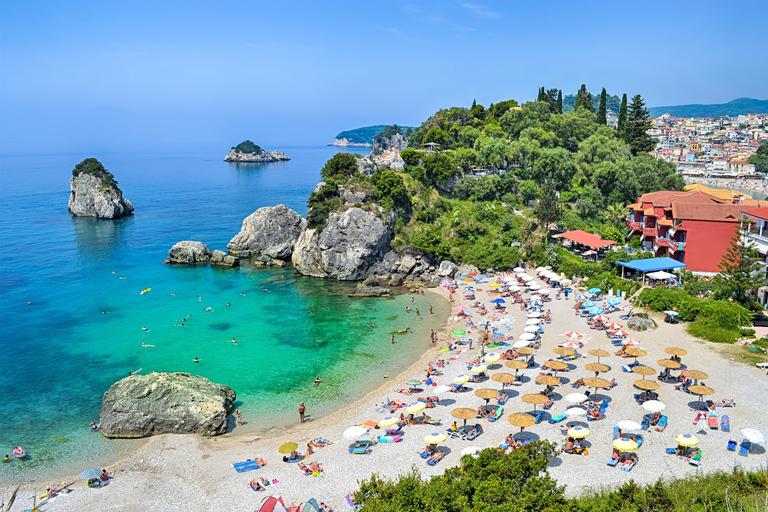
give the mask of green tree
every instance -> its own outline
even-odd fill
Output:
[[[89,174],[101,180],[103,187],[107,188],[112,187],[119,193],[121,193],[117,186],[118,182],[114,178],[113,174],[106,169],[96,158],[87,158],[76,165],[72,172],[73,176],[76,177],[82,173]]]
[[[349,153],[337,153],[332,158],[327,161],[321,171],[321,176],[324,180],[343,179],[347,179],[358,173],[357,161],[354,155]]]
[[[642,96],[638,94],[634,96],[630,105],[627,120],[625,139],[629,145],[633,155],[644,154],[654,149],[655,143],[647,131],[652,128],[652,124],[650,120],[649,112],[646,108]]]
[[[477,104],[475,100],[473,100],[472,108],[471,106],[470,111],[470,115],[474,118],[480,119],[481,120],[485,119],[486,115],[485,108],[481,105]]]
[[[562,90],[558,90],[557,101],[557,109],[556,113],[558,114],[562,114],[563,112],[563,99]]]
[[[545,89],[542,85],[539,90],[538,92],[537,101],[545,101]]]
[[[581,107],[585,109],[590,112],[594,112],[592,104],[592,98],[591,94],[587,90],[585,84],[582,85],[576,96],[574,107],[574,111]]]
[[[755,165],[755,171],[762,174],[768,174],[768,142],[763,142],[759,147],[755,155],[753,155],[748,159],[749,163]]]
[[[560,220],[562,213],[560,206],[559,200],[555,186],[555,180],[548,176],[541,188],[541,193],[538,204],[535,211],[535,214],[547,233],[546,239],[546,243],[549,243],[548,231],[551,224]]]
[[[606,90],[604,87],[601,92],[600,99],[599,107],[597,116],[597,120],[598,124],[607,125],[607,95]]]
[[[757,248],[748,238],[748,232],[750,228],[750,221],[744,218],[737,227],[735,235],[731,240],[731,244],[719,265],[721,271],[718,275],[729,292],[732,299],[750,309],[754,305],[755,301],[751,293],[764,286],[768,285],[768,279],[766,275],[765,264]]]
[[[613,203],[608,206],[605,213],[607,220],[611,222],[618,227],[623,225],[625,220],[628,216],[628,212],[626,207],[621,203]]]
[[[627,121],[628,110],[627,101],[627,96],[624,92],[621,102],[618,115],[617,128],[617,135],[622,139],[626,141]]]
[[[406,210],[411,206],[406,187],[400,174],[389,168],[382,168],[371,176],[371,181],[379,193],[378,202],[383,208],[390,209],[396,208],[402,210]]]
[[[544,149],[541,154],[537,159],[533,167],[532,177],[539,183],[543,183],[549,180],[554,180],[555,188],[562,189],[569,188],[573,177],[578,170],[570,152],[563,148],[556,148],[554,149]]]

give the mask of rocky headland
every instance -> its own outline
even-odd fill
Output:
[[[89,158],[84,160],[73,169],[70,181],[71,192],[68,203],[68,209],[74,216],[95,217],[105,219],[113,219],[131,214],[134,210],[132,203],[126,198],[118,187],[113,175],[95,158]]]
[[[333,143],[329,144],[329,146],[346,147],[371,147],[372,145],[371,143],[363,142],[352,142],[346,138],[340,138],[342,139],[336,138]]]
[[[242,162],[263,163],[290,160],[290,157],[284,153],[279,151],[268,152],[252,142],[247,140],[232,148],[223,160],[231,162]]]
[[[214,383],[203,377],[184,373],[154,373],[147,375],[132,375],[117,382],[104,394],[100,420],[100,430],[108,438],[137,438],[166,433],[194,433],[208,436],[224,434],[228,431],[227,417],[231,411],[237,394],[230,387]]]

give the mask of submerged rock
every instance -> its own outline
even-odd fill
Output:
[[[104,395],[100,418],[100,430],[108,438],[136,438],[165,433],[195,433],[205,435],[219,435],[227,432],[227,416],[231,411],[236,394],[230,387],[214,383],[203,377],[184,373],[153,373],[149,375],[133,375],[116,382]]]
[[[209,261],[213,253],[204,243],[196,241],[183,241],[176,244],[169,250],[169,257],[163,262],[167,264],[174,263],[190,264],[193,263],[204,263]]]
[[[279,260],[290,260],[293,253],[295,244],[306,226],[306,220],[296,212],[282,204],[272,207],[262,207],[244,219],[241,230],[227,245],[228,252],[236,256],[245,251],[251,256],[264,261]]]
[[[135,210],[129,199],[123,198],[122,192],[118,187],[113,175],[106,170],[99,161],[93,158],[88,158],[76,166],[70,179],[71,192],[68,203],[68,209],[73,215],[106,219],[113,219],[131,214]]]

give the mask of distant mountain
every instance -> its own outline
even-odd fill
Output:
[[[334,143],[328,145],[341,146],[348,146],[371,147],[375,136],[380,133],[383,132],[388,125],[374,125],[340,132],[335,138]],[[402,127],[403,132],[410,127]]]
[[[713,104],[707,105],[701,104],[697,104],[670,106],[649,107],[650,115],[653,118],[666,114],[676,117],[690,118],[691,117],[703,117],[734,116],[755,113],[768,113],[768,100],[760,100],[749,98],[739,98],[724,104]]]

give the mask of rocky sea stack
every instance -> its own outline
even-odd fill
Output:
[[[135,210],[129,199],[123,198],[122,192],[118,187],[113,175],[95,158],[88,158],[76,165],[72,172],[73,176],[70,180],[71,193],[68,204],[69,211],[76,216],[93,217],[108,219],[113,219],[131,214]]]
[[[249,140],[247,140],[232,148],[226,156],[224,161],[237,162],[247,162],[262,163],[280,161],[290,160],[289,156],[279,151],[268,152]]]
[[[241,231],[231,240],[227,246],[229,253],[236,256],[254,258],[258,261],[270,262],[274,260],[285,261],[290,261],[297,241],[306,227],[306,220],[296,212],[282,204],[272,207],[262,207],[244,219]]]
[[[219,435],[227,432],[227,416],[231,412],[236,395],[230,387],[214,383],[203,377],[184,373],[154,373],[147,375],[132,375],[117,382],[104,394],[100,420],[100,430],[108,438],[137,438],[166,433],[195,433],[203,435]]]

